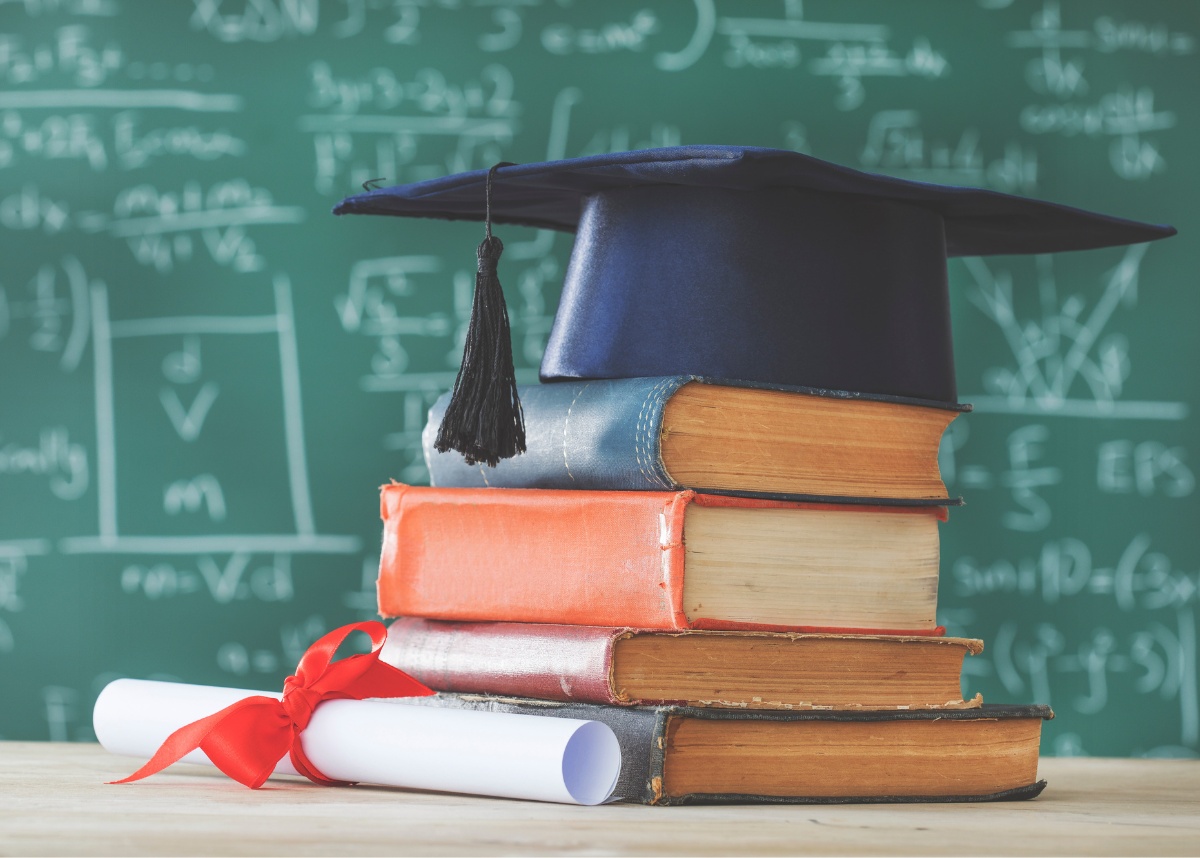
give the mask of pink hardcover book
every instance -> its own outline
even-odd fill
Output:
[[[964,657],[982,651],[978,640],[923,636],[701,631],[669,632],[551,624],[449,622],[405,617],[391,624],[381,658],[437,690],[442,691],[618,705],[677,704],[745,708],[818,708],[851,709],[969,708],[980,706],[982,699],[963,700],[959,675]]]

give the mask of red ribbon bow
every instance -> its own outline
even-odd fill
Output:
[[[433,691],[409,675],[379,660],[379,653],[386,639],[386,629],[380,622],[370,621],[347,625],[323,635],[303,654],[295,674],[285,680],[282,700],[258,695],[250,696],[173,732],[144,766],[126,778],[111,783],[127,783],[153,775],[199,747],[222,772],[250,788],[258,789],[286,753],[297,771],[318,784],[337,785],[345,783],[325,778],[307,759],[299,739],[318,704],[327,699],[387,698],[432,695]],[[355,630],[366,632],[374,644],[370,653],[354,655],[332,663],[333,655],[344,640]]]

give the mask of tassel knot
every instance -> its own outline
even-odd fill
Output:
[[[482,276],[498,278],[497,273],[498,263],[503,251],[503,244],[500,239],[489,234],[477,248],[477,273]]]

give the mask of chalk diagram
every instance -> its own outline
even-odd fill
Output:
[[[1116,418],[1177,421],[1187,418],[1188,406],[1182,401],[1133,401],[1120,398],[1132,369],[1127,339],[1121,334],[1105,332],[1121,310],[1132,310],[1137,304],[1140,267],[1150,245],[1141,244],[1128,247],[1117,265],[1108,272],[1100,295],[1089,309],[1083,296],[1075,292],[1061,299],[1054,273],[1052,256],[1036,256],[1039,318],[1019,318],[1012,274],[973,256],[962,260],[974,283],[967,291],[968,300],[999,328],[1015,362],[1009,367],[992,367],[983,376],[984,393],[964,396],[978,412],[1105,419]]]
[[[58,547],[64,554],[103,553],[168,555],[228,553],[244,556],[247,552],[355,554],[362,547],[359,537],[320,534],[315,526],[306,464],[301,405],[299,366],[290,281],[284,273],[273,276],[274,313],[261,315],[228,315],[117,319],[110,318],[107,287],[98,281],[89,287],[95,384],[97,535],[63,538]],[[126,343],[151,336],[178,339],[184,344],[171,365],[163,364],[167,382],[157,395],[170,425],[183,443],[195,441],[203,430],[204,421],[221,394],[220,382],[204,381],[187,405],[170,382],[198,381],[200,343],[207,338],[274,338],[278,353],[282,399],[282,444],[286,461],[285,485],[288,489],[293,527],[288,531],[268,534],[210,533],[191,535],[143,535],[123,528],[118,519],[119,482],[123,472],[116,445],[119,418],[114,397],[114,354]],[[219,477],[208,473],[170,484],[164,489],[162,505],[167,513],[206,511],[212,525],[224,524],[227,513]]]

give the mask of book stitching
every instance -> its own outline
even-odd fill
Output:
[[[562,453],[565,467],[568,475],[574,484],[575,479],[570,467],[568,459],[568,428],[572,410],[579,398],[590,384],[584,383],[577,391],[573,398],[567,410],[563,425]]]
[[[676,487],[661,476],[656,462],[651,462],[650,449],[655,439],[651,437],[650,430],[652,423],[651,417],[655,407],[661,404],[661,394],[677,382],[677,377],[665,377],[651,388],[640,410],[635,428],[635,454],[640,472],[645,479],[652,484],[656,483],[666,489],[671,489]],[[646,472],[649,468],[651,473]]]

